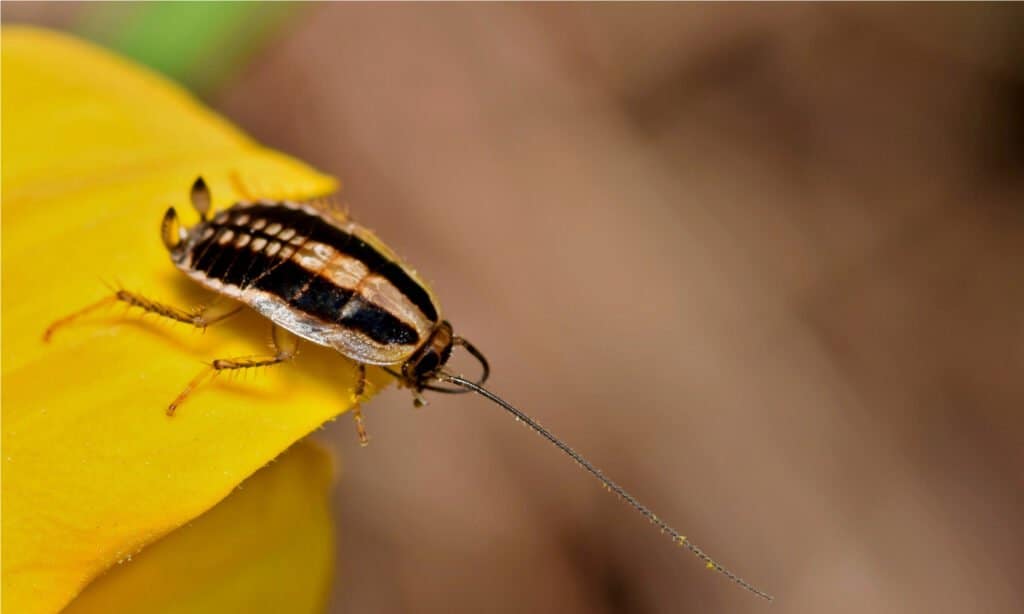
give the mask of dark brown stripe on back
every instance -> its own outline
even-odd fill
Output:
[[[419,336],[415,329],[384,309],[365,301],[351,290],[341,287],[322,277],[309,274],[303,267],[291,261],[281,263],[271,274],[257,282],[257,287],[278,294],[299,290],[289,301],[296,309],[325,321],[352,328],[381,344],[418,345]]]
[[[334,226],[319,216],[311,215],[300,209],[292,209],[280,204],[255,204],[239,210],[249,214],[252,219],[266,219],[268,224],[279,223],[285,228],[294,228],[296,232],[312,241],[325,244],[344,254],[354,258],[365,264],[370,271],[386,279],[423,312],[429,320],[436,322],[438,318],[437,309],[426,290],[418,283],[396,262],[386,257],[362,239]],[[235,230],[245,230],[245,226],[240,226]]]
[[[345,311],[351,312],[342,319],[343,324],[363,332],[379,343],[388,344],[411,345],[419,345],[420,339],[417,331],[388,312],[368,302],[359,296],[354,296]]]
[[[191,267],[203,272],[209,277],[245,289],[253,279],[275,265],[278,260],[267,256],[261,252],[254,252],[250,247],[237,248],[233,241],[223,245],[216,242],[224,228],[211,223],[216,232],[208,239],[198,242],[192,250],[198,257],[193,260]]]
[[[330,322],[334,321],[319,314],[310,312],[295,303],[297,297],[301,296],[303,290],[316,275],[290,260],[275,259],[261,254],[263,262],[260,268],[264,273],[259,275],[252,284],[257,288],[279,297],[300,310]]]
[[[362,299],[353,292],[311,272],[289,258],[272,257],[260,252],[253,252],[250,246],[236,247],[233,242],[224,245],[216,244],[216,233],[211,238],[196,245],[195,252],[203,255],[193,264],[193,268],[204,273],[210,278],[245,289],[248,285],[281,298],[295,309],[328,323],[352,328],[381,344],[418,345],[419,336],[415,329],[387,311]]]
[[[214,232],[209,239],[197,243],[191,250],[192,255],[192,267],[205,272],[211,268],[222,254],[218,249],[220,247],[216,242],[217,237],[221,231],[221,227],[214,227]],[[194,231],[198,233],[206,230],[202,228],[198,228]]]

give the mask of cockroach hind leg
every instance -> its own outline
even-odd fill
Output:
[[[277,351],[274,356],[260,357],[244,357],[215,359],[195,377],[189,382],[185,388],[166,409],[167,416],[173,416],[176,410],[192,392],[207,380],[211,380],[221,373],[227,371],[241,371],[276,365],[289,361],[296,355],[298,346],[297,338],[276,326],[272,330],[272,338]]]
[[[53,322],[44,332],[43,337],[44,342],[50,341],[56,331],[68,324],[102,307],[121,302],[130,307],[140,308],[146,314],[153,314],[161,317],[190,325],[196,328],[203,329],[238,313],[244,306],[234,303],[220,303],[210,307],[201,306],[187,310],[146,298],[140,294],[122,289],[115,289],[112,294]]]
[[[47,343],[52,339],[54,333],[59,329],[71,323],[79,318],[106,306],[110,306],[119,300],[116,295],[111,295],[84,307],[74,312],[56,320],[49,325],[43,333],[42,340]]]

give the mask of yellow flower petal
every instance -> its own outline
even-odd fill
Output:
[[[50,344],[41,343],[41,333],[50,322],[108,294],[101,281],[114,281],[153,298],[187,308],[207,297],[171,266],[158,234],[162,211],[172,203],[191,221],[187,195],[192,180],[201,173],[212,187],[215,208],[240,197],[230,179],[235,172],[250,191],[269,197],[317,195],[335,188],[335,181],[294,160],[260,147],[167,81],[81,41],[33,28],[4,28],[2,40],[3,178],[2,293],[3,543],[2,597],[5,611],[25,613],[58,611],[97,574],[213,506],[244,478],[326,420],[351,407],[355,366],[335,353],[305,343],[296,361],[235,379],[223,377],[196,392],[171,419],[163,409],[201,368],[201,360],[268,353],[269,323],[250,312],[200,333],[186,326],[111,309],[61,329]],[[386,376],[372,370],[370,391],[387,382]]]
[[[186,613],[190,614],[240,612],[255,614],[322,612],[329,589],[333,560],[332,524],[327,495],[331,479],[331,461],[326,453],[309,442],[300,442],[271,464],[254,474],[211,510],[152,545],[131,560],[113,568],[90,584],[62,614]]]

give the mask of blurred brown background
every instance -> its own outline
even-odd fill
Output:
[[[485,351],[496,370],[491,387],[533,414],[735,572],[778,596],[774,606],[756,600],[674,548],[565,459],[480,398],[438,397],[423,411],[414,411],[406,392],[389,391],[366,410],[372,445],[360,450],[349,420],[339,420],[323,434],[343,460],[337,495],[339,561],[332,612],[1018,612],[1024,602],[1024,10],[1004,5],[320,5],[305,6],[230,82],[205,95],[208,102],[263,141],[342,177],[354,217],[373,228],[432,282],[457,330]],[[4,19],[72,27],[75,7],[4,4]]]

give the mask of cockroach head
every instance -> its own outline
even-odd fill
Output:
[[[402,366],[402,374],[407,384],[417,390],[421,390],[427,386],[429,382],[435,380],[438,373],[449,360],[454,343],[454,338],[452,326],[448,321],[442,321],[436,328],[430,337]]]
[[[488,362],[481,352],[463,338],[454,335],[451,324],[447,321],[442,321],[434,331],[428,341],[421,346],[402,367],[402,378],[406,385],[417,391],[428,390],[445,393],[458,394],[470,392],[467,388],[437,385],[437,382],[443,380],[448,374],[443,370],[450,358],[454,347],[460,346],[467,350],[480,364],[481,372],[476,384],[482,384],[487,380],[490,370]]]

